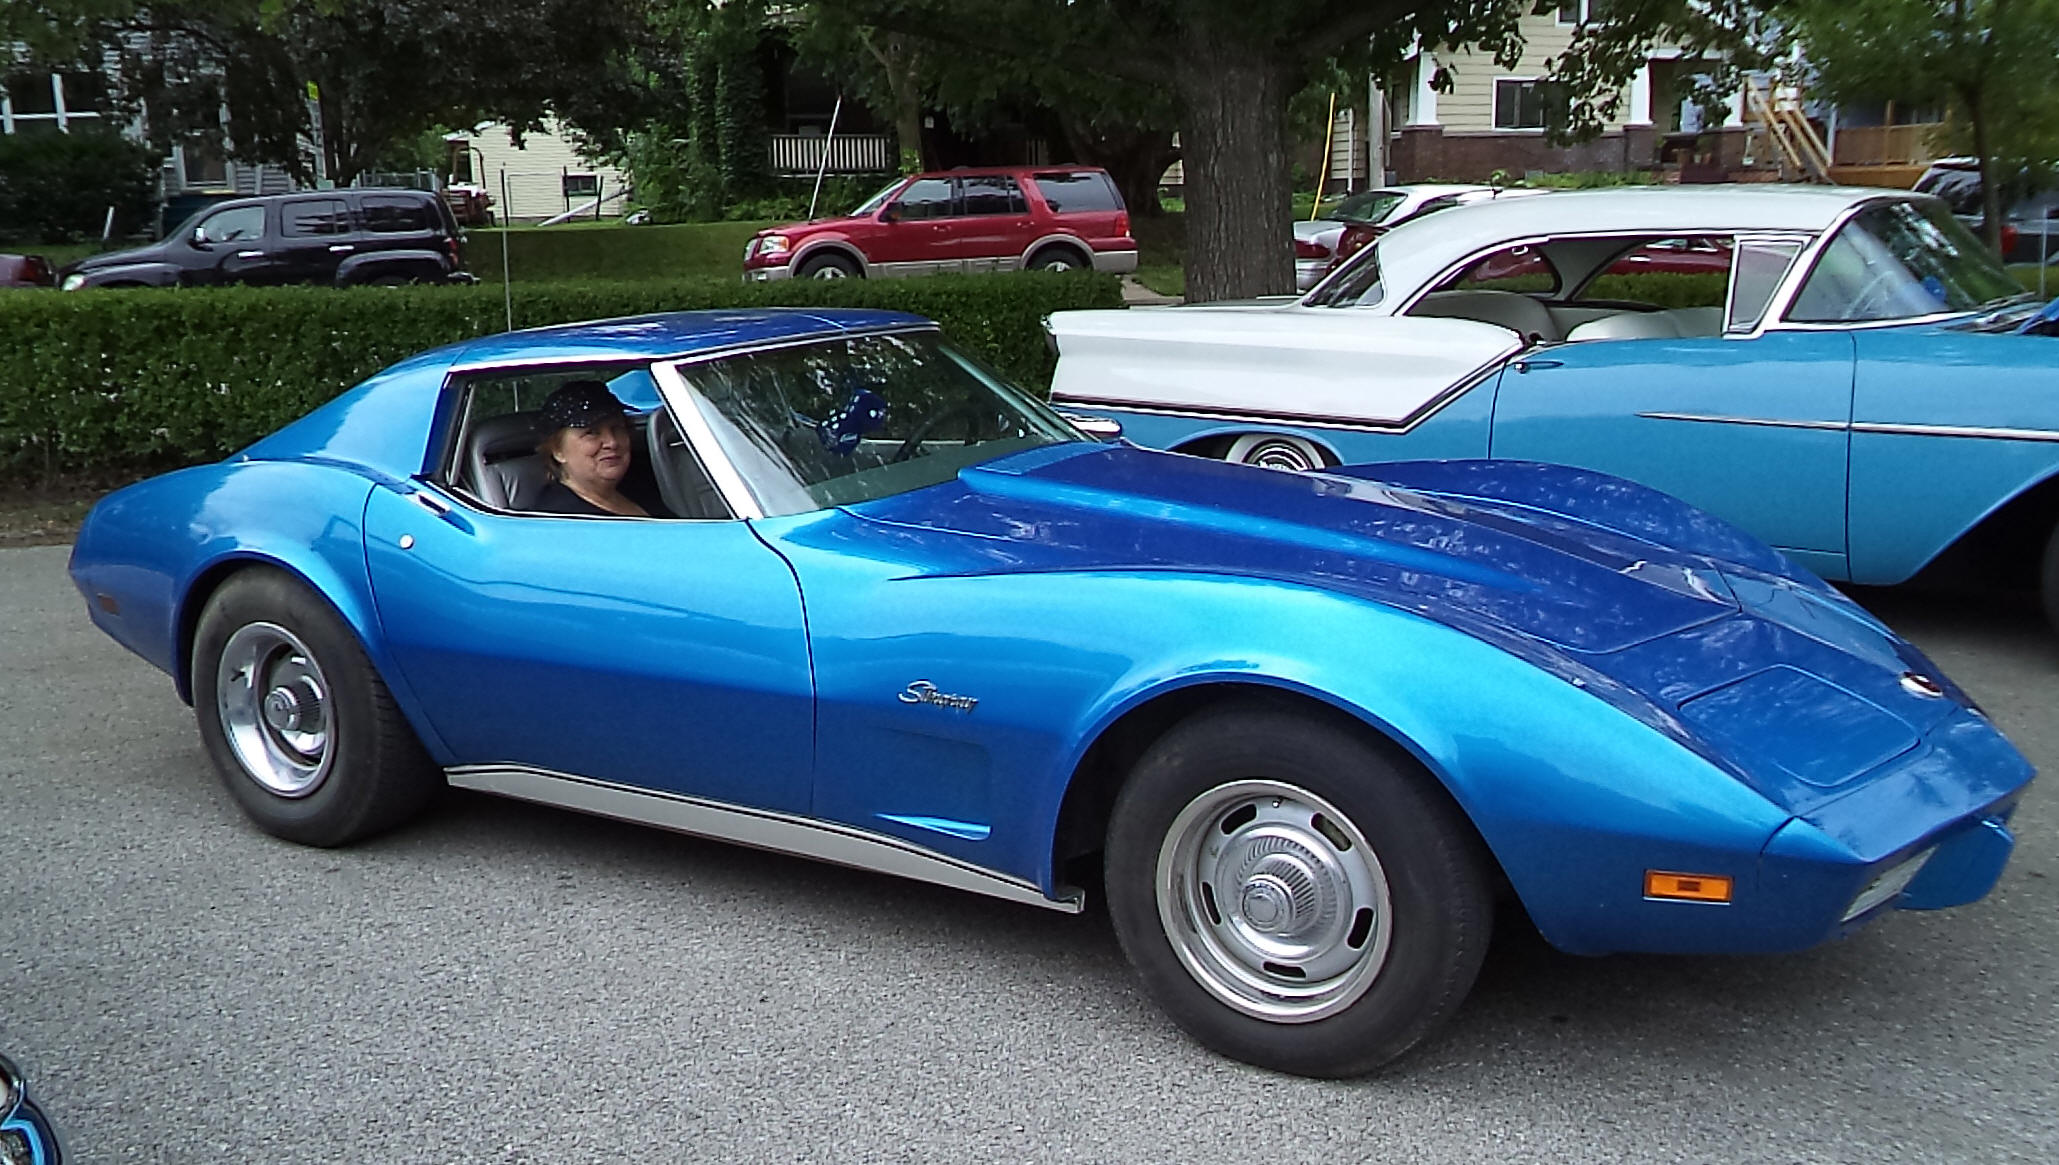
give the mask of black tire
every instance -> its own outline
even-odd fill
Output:
[[[1304,1076],[1332,1078],[1364,1074],[1406,1053],[1454,1012],[1476,979],[1492,927],[1492,895],[1478,838],[1442,789],[1404,753],[1362,731],[1288,708],[1254,705],[1198,714],[1171,729],[1141,758],[1115,803],[1107,836],[1105,878],[1110,915],[1122,947],[1155,1001],[1186,1032],[1214,1051],[1255,1065]],[[1234,890],[1216,891],[1211,872],[1243,878]],[[1266,950],[1242,938],[1256,933],[1277,946]]]
[[[322,597],[294,578],[273,569],[253,568],[234,575],[210,597],[196,629],[191,668],[196,718],[206,750],[234,800],[260,828],[278,837],[312,846],[336,847],[382,832],[418,814],[443,786],[442,778],[365,654],[350,627]]]
[[[797,270],[797,277],[804,279],[862,278],[863,274],[858,265],[848,258],[839,254],[829,253],[814,256],[802,263]]]
[[[2059,525],[2055,527],[2047,542],[2041,559],[2040,578],[2040,588],[2043,606],[2048,622],[2055,630],[2059,630]]]
[[[1070,247],[1054,246],[1038,252],[1029,263],[1029,268],[1033,270],[1060,271],[1091,269],[1091,261]]]

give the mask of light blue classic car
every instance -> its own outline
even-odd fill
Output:
[[[1895,911],[1970,903],[1993,886],[2013,846],[2006,822],[2033,774],[2021,756],[1929,660],[1830,588],[1730,526],[1634,483],[1561,467],[1467,461],[1290,475],[1090,440],[908,315],[828,311],[660,315],[482,339],[403,362],[225,462],[183,470],[109,495],[81,528],[71,570],[94,623],[171,676],[233,798],[262,829],[304,843],[335,846],[402,823],[447,783],[1073,911],[1099,886],[1125,950],[1167,1013],[1214,1049],[1284,1071],[1360,1073],[1402,1054],[1453,1012],[1475,976],[1501,896],[1565,951],[1765,952],[1803,949]]]
[[[1128,438],[1146,445],[1285,468],[1439,457],[1528,459],[1586,467],[1642,482],[1731,520],[1826,578],[1882,585],[1955,570],[1987,582],[2040,586],[2055,623],[2059,616],[2059,328],[1938,200],[1878,189],[1711,187],[1577,192],[1464,206],[1397,228],[1299,302],[1058,314],[1051,325],[1060,353],[1053,400],[1119,422]]]

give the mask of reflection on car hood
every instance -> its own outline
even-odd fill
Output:
[[[1448,477],[1464,495],[1340,475],[1291,474],[1118,446],[1067,444],[1014,455],[964,470],[951,482],[850,508],[851,515],[919,546],[926,573],[962,575],[1043,571],[1179,571],[1267,578],[1353,595],[1455,627],[1553,672],[1722,764],[1775,802],[1799,814],[1889,761],[1972,705],[1933,664],[1856,605],[1761,547],[1742,561],[1678,549],[1650,522],[1638,537],[1614,528],[1607,503],[1579,520],[1547,508],[1573,499],[1524,500],[1521,484],[1499,495],[1486,487],[1499,465],[1458,462],[1418,478]],[[1542,482],[1555,466],[1510,466]],[[1707,551],[1721,543],[1693,535],[1685,524],[1681,534]]]
[[[162,257],[169,244],[167,240],[152,244],[120,250],[99,253],[84,257],[65,268],[66,273],[157,261]]]
[[[1274,578],[1363,595],[1444,621],[1501,627],[1579,652],[1612,651],[1734,613],[1738,605],[1712,561],[1615,532],[1514,507],[1476,504],[1375,482],[1334,476],[1289,474],[1122,447],[1063,445],[965,469],[955,482],[857,507],[855,512],[875,520],[969,534],[982,563],[971,570],[1186,569]]]

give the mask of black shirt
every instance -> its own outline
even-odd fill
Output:
[[[592,503],[559,481],[551,481],[541,491],[530,508],[541,512],[585,516],[619,516]],[[669,518],[674,517],[664,506],[653,499],[635,497],[624,490],[624,496],[640,505],[650,517]]]

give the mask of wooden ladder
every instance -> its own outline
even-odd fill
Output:
[[[1832,181],[1830,173],[1831,160],[1828,149],[1803,112],[1799,102],[1792,96],[1779,93],[1769,78],[1756,77],[1747,79],[1745,90],[1747,114],[1773,143],[1780,156],[1783,174],[1797,174],[1807,181],[1828,183]]]

